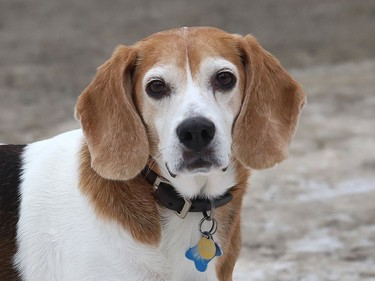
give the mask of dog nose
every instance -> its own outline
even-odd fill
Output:
[[[194,118],[189,118],[183,121],[177,128],[176,132],[179,139],[181,143],[185,145],[186,147],[196,151],[200,151],[200,150],[208,145],[212,140],[215,134],[215,124],[206,118],[202,117],[192,117]]]

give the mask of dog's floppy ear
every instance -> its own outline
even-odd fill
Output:
[[[236,156],[245,166],[256,169],[262,169],[271,167],[285,159],[287,155],[288,146],[294,134],[298,121],[300,111],[303,106],[305,101],[305,97],[300,87],[273,56],[262,48],[253,36],[248,35],[240,39],[240,46],[246,73],[246,82],[244,95],[241,109],[233,128],[233,134],[234,152]]]
[[[79,97],[76,106],[76,118],[80,121],[88,146],[90,152],[92,168],[101,176],[108,179],[119,180],[126,180],[135,177],[143,168],[147,162],[149,150],[149,145],[145,128],[133,102],[132,91],[133,91],[131,73],[135,66],[137,59],[137,52],[132,48],[124,46],[118,46],[111,58],[98,68],[97,74],[91,83],[83,92]]]

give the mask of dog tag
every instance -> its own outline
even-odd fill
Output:
[[[214,241],[211,236],[205,237],[207,236],[203,236],[199,241],[197,245],[193,247],[188,249],[185,254],[186,258],[193,261],[196,269],[200,272],[205,272],[210,261],[214,258],[220,256],[222,256],[223,253],[221,247],[216,243]],[[213,255],[212,252],[212,248],[213,250]]]
[[[190,248],[186,251],[185,256],[188,259],[193,261],[196,268],[199,272],[205,272],[210,261],[214,258],[223,254],[221,247],[214,241],[213,236],[217,229],[217,222],[214,217],[214,203],[210,201],[211,205],[211,211],[209,217],[207,212],[203,212],[203,217],[199,223],[198,227],[199,231],[202,235],[198,242],[196,246]],[[211,226],[207,232],[202,229],[202,224],[207,221],[211,222]]]
[[[199,253],[204,259],[209,260],[213,258],[215,256],[216,252],[216,247],[215,243],[211,237],[206,238],[208,237],[203,236],[199,241],[198,244],[198,251]]]

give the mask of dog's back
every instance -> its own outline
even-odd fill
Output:
[[[16,230],[19,213],[20,196],[19,191],[21,172],[22,153],[24,149],[25,145],[0,145],[0,218],[1,216],[0,225],[0,280],[17,280],[18,276],[12,265],[12,261],[10,257],[14,256],[16,249],[16,243],[15,239],[16,235]]]

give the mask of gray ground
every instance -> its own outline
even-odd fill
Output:
[[[316,281],[325,280],[352,281],[375,280],[375,41],[375,2],[371,0],[352,1],[296,0],[273,1],[269,0],[207,1],[112,1],[86,0],[82,1],[2,0],[0,4],[0,142],[23,143],[45,138],[78,126],[72,116],[76,97],[89,82],[98,66],[108,57],[118,43],[130,44],[156,31],[179,26],[209,25],[220,27],[234,33],[253,33],[267,49],[277,56],[301,83],[308,94],[308,104],[304,111],[288,160],[272,169],[255,173],[250,184],[243,215],[244,248],[236,269],[235,280],[273,281],[292,280]]]

